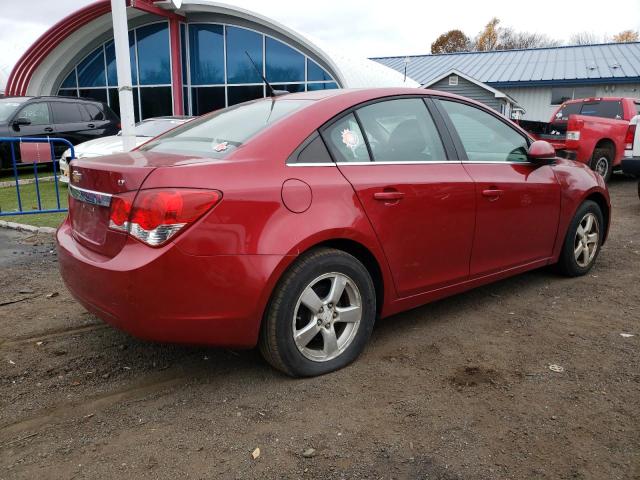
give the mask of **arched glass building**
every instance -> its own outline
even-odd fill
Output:
[[[261,78],[260,73],[277,89],[293,92],[339,88],[377,86],[418,86],[393,70],[368,60],[356,60],[330,55],[316,44],[300,34],[258,14],[208,0],[184,0],[179,10],[175,10],[167,1],[137,0],[128,10],[130,55],[136,119],[173,114],[197,115],[266,95],[266,87]],[[41,37],[20,60],[11,74],[7,86],[7,95],[56,95],[88,97],[105,101],[118,113],[117,76],[109,0],[100,0],[62,20]]]

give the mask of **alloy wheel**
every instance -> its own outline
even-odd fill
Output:
[[[594,171],[603,177],[605,177],[608,171],[609,167],[609,162],[608,158],[604,157],[597,158],[599,159],[596,161]]]
[[[361,321],[363,312],[361,295],[355,282],[345,274],[334,272],[321,275],[308,284],[298,299],[293,317],[293,335],[295,344],[302,355],[311,360],[319,362],[324,362],[334,359],[344,352],[354,340]]]
[[[599,246],[599,226],[597,217],[593,213],[589,212],[582,219],[578,225],[576,232],[574,243],[574,254],[576,262],[581,268],[588,267],[595,257]]]

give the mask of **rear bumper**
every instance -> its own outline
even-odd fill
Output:
[[[137,337],[153,341],[250,348],[256,344],[263,311],[274,283],[275,273],[284,257],[276,255],[250,255],[196,256],[185,254],[174,243],[158,249],[148,247],[132,239],[128,240],[123,249],[113,258],[103,257],[85,248],[72,237],[70,225],[66,221],[56,232],[61,275],[69,291],[85,308],[106,322]]]
[[[640,157],[633,157],[629,158],[624,158],[621,163],[622,171],[625,173],[635,175],[640,175]]]

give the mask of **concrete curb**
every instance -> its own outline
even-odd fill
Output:
[[[30,225],[0,220],[0,228],[4,228],[35,233],[39,233],[51,235],[55,234],[56,229],[52,227],[38,227]]]

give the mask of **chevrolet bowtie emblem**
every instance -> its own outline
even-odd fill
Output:
[[[74,170],[72,173],[72,181],[75,183],[79,183],[82,177],[82,173],[78,171]]]
[[[125,184],[125,180],[123,179],[118,179],[117,181],[117,185],[120,186],[124,186]]]

